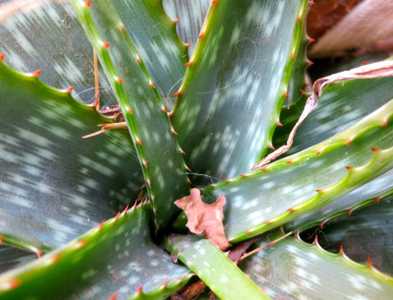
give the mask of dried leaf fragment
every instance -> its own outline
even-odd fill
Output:
[[[224,216],[223,209],[225,205],[225,197],[223,196],[218,197],[214,203],[210,204],[203,202],[199,189],[193,188],[188,196],[179,199],[174,203],[185,212],[188,220],[186,225],[189,230],[193,233],[200,235],[204,234],[208,239],[222,250],[224,250],[230,246],[225,234],[223,222]]]
[[[361,2],[361,0],[318,0],[311,2],[310,8],[307,20],[307,30],[309,35],[313,38],[317,39],[323,35],[327,31],[334,26],[348,14],[355,6]]]
[[[393,18],[392,19],[393,10],[393,1],[389,0],[364,0],[353,8],[344,18],[324,34],[319,40],[311,49],[308,54],[312,57],[321,57],[340,56],[345,55],[349,51],[357,50],[359,53],[376,52],[392,52]]]

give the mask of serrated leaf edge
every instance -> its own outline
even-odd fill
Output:
[[[384,168],[380,165],[387,164],[393,165],[393,147],[381,150],[382,149],[370,147],[371,159],[363,165],[355,167],[351,166],[346,166],[346,175],[335,183],[327,187],[315,190],[315,194],[307,200],[272,219],[229,238],[230,242],[238,242],[258,235],[292,220],[297,216],[312,210],[326,205],[330,202],[333,195],[339,195],[348,185],[355,186],[360,184],[364,175],[371,173],[376,174]],[[218,188],[227,187],[239,183],[247,178],[256,178],[277,170],[282,170],[291,165],[303,163],[309,159],[328,153],[336,149],[348,147],[355,139],[360,138],[368,132],[376,128],[385,128],[393,118],[393,99],[390,102],[361,121],[357,124],[347,130],[328,139],[323,142],[286,158],[277,161],[267,166],[262,169],[214,184],[207,187],[202,192],[209,193]]]

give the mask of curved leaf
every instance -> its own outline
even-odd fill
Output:
[[[225,223],[228,239],[234,241],[239,241],[260,234],[294,219],[300,215],[313,211],[327,205],[355,188],[372,180],[393,167],[393,126],[392,122],[393,114],[393,99],[390,102],[342,133],[338,134],[327,140],[304,151],[275,162],[258,171],[208,186],[204,191],[205,198],[213,199],[223,194],[227,200]]]
[[[295,153],[320,142],[348,128],[359,120],[386,103],[393,97],[393,77],[388,78],[362,79],[356,79],[331,83],[324,88],[320,97],[317,109],[312,112],[302,124],[297,131],[294,143],[289,153]]]
[[[260,162],[257,163],[254,168],[260,168],[275,160],[280,156],[288,152],[292,147],[299,128],[313,111],[314,112],[319,103],[319,99],[327,87],[331,87],[333,84],[342,83],[356,79],[370,80],[374,79],[393,78],[393,61],[386,60],[345,71],[320,78],[313,83],[313,85],[311,94],[305,103],[303,110],[290,132],[286,143],[273,152],[268,155]],[[347,123],[358,116],[348,114],[347,116],[350,120],[345,120]],[[322,133],[333,127],[326,124],[326,127],[320,129]],[[333,108],[322,110],[327,114],[336,107]],[[318,128],[310,127],[312,132],[318,131]],[[345,106],[338,105],[341,110],[343,106],[346,113]],[[306,140],[306,143],[310,143],[310,140]],[[295,148],[291,150],[293,151],[299,150]],[[316,143],[316,141],[312,141],[311,144]],[[342,90],[338,89],[339,93]],[[317,138],[319,135],[317,132]],[[361,112],[360,117],[362,116]]]
[[[55,248],[67,242],[115,214],[117,210],[135,199],[143,183],[141,172],[130,140],[126,132],[110,132],[93,139],[82,140],[82,136],[97,130],[97,124],[112,121],[98,114],[93,107],[87,106],[74,100],[67,91],[56,90],[42,84],[36,77],[15,72],[0,61],[0,233],[21,240],[38,248]]]
[[[181,287],[188,281],[191,275],[185,268],[173,264],[169,256],[150,241],[148,226],[148,208],[144,206],[125,211],[114,218],[109,220],[61,248],[27,265],[4,274],[0,278],[0,299],[88,299],[164,299]]]
[[[289,151],[291,153],[304,149],[348,128],[375,109],[389,101],[393,95],[393,77],[383,78],[355,79],[350,76],[343,81],[333,81],[329,83],[322,89],[317,109],[312,113],[308,117],[299,128],[295,139],[295,143]],[[292,222],[288,227],[292,229],[302,226],[308,226],[307,223],[314,223],[321,220],[327,214],[333,214],[346,208],[349,208],[369,198],[380,196],[392,187],[392,178],[393,172],[391,171],[382,175],[365,185],[354,190],[348,194],[341,197],[334,202],[328,205],[315,212],[301,216]],[[360,68],[364,68],[375,66],[373,71],[378,77],[379,70],[391,67],[382,61],[377,63],[366,65]],[[322,82],[326,78],[340,77],[346,74],[356,74],[360,67],[351,70],[331,75],[318,80]]]
[[[289,230],[301,229],[302,230],[318,224],[330,219],[330,217],[345,210],[350,212],[355,208],[361,207],[371,199],[378,199],[393,189],[393,169],[390,170],[367,183],[340,197],[332,203],[313,212],[302,215],[286,225]]]
[[[110,1],[106,0],[95,2],[91,6],[78,0],[74,0],[75,9],[82,24],[99,57],[116,95],[135,146],[137,155],[142,168],[148,192],[152,202],[157,227],[164,227],[174,216],[178,211],[174,205],[174,201],[187,193],[188,189],[186,170],[181,149],[177,144],[174,136],[176,133],[169,122],[165,105],[157,90],[154,82],[143,63],[136,47],[128,34],[116,9]]]
[[[357,210],[351,213],[350,216],[346,214],[330,222],[326,225],[321,233],[321,242],[324,247],[338,250],[341,244],[347,256],[356,261],[363,262],[367,262],[369,256],[372,260],[373,264],[383,271],[393,275],[393,249],[392,230],[393,208],[393,197],[391,193],[389,196],[374,201],[375,204],[364,209]]]
[[[280,1],[262,1],[258,0],[244,1],[221,0],[214,2],[210,9],[195,50],[189,62],[184,81],[177,92],[178,97],[173,116],[174,127],[179,131],[179,143],[184,149],[193,171],[221,178],[232,177],[249,170],[255,162],[265,154],[271,142],[273,131],[279,121],[279,114],[288,94],[288,85],[293,73],[295,56],[304,38],[302,22],[296,22],[304,18],[307,2],[302,0]]]
[[[209,0],[195,0],[191,1],[177,0],[163,0],[163,5],[166,12],[171,18],[177,21],[177,31],[179,35],[182,39],[188,46],[188,53],[190,57],[194,51],[195,45],[197,40],[204,21],[211,1]]]
[[[65,88],[71,85],[75,88],[77,96],[86,102],[93,102],[95,94],[94,79],[93,52],[89,42],[86,38],[67,0],[11,0],[0,5],[0,51],[5,52],[7,62],[15,68],[25,72],[32,72],[38,69],[42,71],[42,81],[59,88]],[[104,104],[113,104],[115,101],[109,85],[104,76],[100,76],[100,97]]]
[[[325,251],[318,245],[314,246],[292,238],[289,238],[278,243],[271,248],[260,252],[248,260],[243,267],[244,271],[270,295],[272,299],[318,299],[322,300],[339,299],[345,300],[360,299],[390,299],[393,291],[393,279],[366,266],[355,263],[345,257]]]
[[[340,84],[334,85],[334,92],[329,90],[323,91],[318,102],[318,107],[310,114],[296,132],[303,136],[295,136],[294,145],[300,149],[305,148],[330,136],[336,132],[333,120],[333,116],[339,127],[344,126],[348,121],[345,115],[351,113],[352,109],[357,111],[362,110],[360,106],[364,105],[378,107],[384,104],[384,94],[380,95],[384,87],[388,94],[391,89],[390,86],[384,86],[383,82],[380,78],[367,81],[356,79],[343,84],[348,85],[352,87],[341,90]],[[366,64],[375,63],[384,59],[387,55],[373,55],[345,58],[338,60],[317,61],[308,71],[309,75],[315,80],[325,77],[335,73],[342,72],[351,69],[355,69]],[[301,115],[306,102],[303,95],[293,105],[282,111],[280,118],[283,126],[275,130],[273,144],[277,146],[284,145],[287,141],[292,129]],[[324,109],[335,102],[341,102],[343,106],[350,106],[351,110],[338,109],[340,108],[334,105],[334,115],[330,117],[323,113]],[[321,138],[310,136],[315,139],[310,143],[307,139],[307,135],[314,133],[312,125],[318,127],[318,131],[321,135]],[[369,96],[371,99],[373,92],[378,97],[379,101],[371,101],[365,104],[366,101],[361,101]],[[289,149],[288,153],[295,153],[296,150]],[[357,119],[361,118],[362,113],[360,113]],[[368,86],[368,89],[364,89],[364,85]],[[359,83],[352,86],[353,82]],[[300,78],[296,76],[293,78]],[[367,109],[363,109],[367,112]]]

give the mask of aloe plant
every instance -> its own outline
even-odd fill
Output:
[[[6,0],[0,5],[0,299],[257,299],[390,299],[393,289],[390,223],[393,186],[393,61],[388,59],[348,69],[340,65],[340,72],[327,74],[309,86],[306,21],[309,4],[308,0],[210,0],[113,0]],[[188,200],[202,196],[199,208],[184,209]],[[224,243],[216,244],[217,238],[225,238]]]

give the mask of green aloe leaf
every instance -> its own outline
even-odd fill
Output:
[[[169,256],[151,242],[148,227],[149,208],[145,206],[141,206],[124,212],[93,229],[61,248],[44,256],[37,260],[25,266],[3,274],[0,278],[0,299],[127,299],[164,299],[181,287],[188,281],[191,275],[185,268],[173,264]]]
[[[328,205],[317,210],[300,216],[285,226],[289,230],[302,229],[302,230],[325,222],[336,215],[341,213],[344,211],[350,212],[353,210],[368,204],[370,200],[377,199],[386,195],[393,189],[393,168],[367,183],[338,198],[333,202]]]
[[[7,271],[15,268],[18,266],[23,265],[35,259],[36,255],[33,253],[28,251],[5,245],[0,245],[0,274]]]
[[[324,87],[321,92],[317,109],[304,121],[297,131],[294,143],[289,153],[295,153],[308,147],[316,144],[348,128],[359,120],[386,103],[393,98],[393,76],[386,78],[362,79],[352,79],[340,81],[334,81]]]
[[[347,300],[356,299],[390,299],[393,291],[393,279],[365,265],[358,264],[341,255],[328,252],[324,250],[318,245],[310,245],[294,238],[289,238],[278,243],[272,247],[259,252],[246,261],[242,268],[246,273],[274,299],[318,299],[322,300],[337,299]]]
[[[90,5],[89,2],[74,0],[75,9],[82,24],[101,61],[107,76],[115,92],[135,146],[138,158],[142,168],[148,192],[152,202],[157,227],[165,226],[177,212],[174,201],[188,192],[187,176],[181,148],[177,144],[175,138],[176,133],[169,122],[165,105],[157,90],[154,82],[138,53],[139,49],[128,34],[125,26],[116,9],[111,1],[97,1]]]
[[[382,105],[392,98],[393,94],[386,98],[386,95],[393,89],[388,85],[383,84],[393,79],[370,79],[368,80],[350,79],[345,82],[332,84],[332,89],[328,88],[322,91],[317,109],[311,114],[307,118],[303,123],[298,130],[302,137],[295,137],[295,144],[299,149],[303,149],[324,139],[339,131],[335,126],[336,124],[340,128],[347,126],[368,113],[367,109],[374,109]],[[346,71],[360,67],[365,65],[382,61],[384,55],[373,55],[350,58],[343,58],[338,61],[317,62],[316,67],[309,69],[310,76],[316,80],[337,73]],[[301,115],[305,105],[305,100],[302,95],[296,102],[281,113],[281,122],[284,126],[275,130],[273,144],[277,146],[285,144],[292,129]],[[335,119],[321,112],[333,109]],[[376,96],[378,100],[374,101],[367,101],[367,96],[372,97]],[[289,153],[295,153],[297,149],[291,150],[290,148]],[[320,138],[316,133],[316,129],[321,134]],[[306,140],[309,134],[312,141]],[[355,109],[352,116],[349,114]],[[341,83],[345,86],[341,89]],[[294,76],[294,78],[299,78],[299,76]],[[347,109],[351,106],[351,110]],[[313,124],[317,129],[313,128]],[[365,107],[358,107],[364,105]]]
[[[293,153],[320,142],[329,137],[348,128],[365,116],[371,111],[376,109],[390,100],[393,96],[393,77],[383,78],[355,79],[348,78],[344,80],[334,80],[327,84],[320,92],[319,103],[317,108],[304,122],[299,128],[296,134],[295,143],[289,151]],[[312,223],[316,221],[320,221],[327,214],[333,214],[346,208],[350,208],[367,199],[379,196],[383,194],[392,187],[393,170],[382,175],[365,185],[338,199],[334,203],[322,208],[318,211],[304,215],[296,219],[289,227],[293,229],[304,223]],[[374,67],[375,70],[391,69],[391,63],[386,65],[384,60],[376,63],[362,66],[361,68],[368,68],[381,65],[383,67]],[[346,73],[355,74],[359,68],[348,70],[317,80],[322,81],[332,77],[340,77]]]
[[[20,246],[25,244],[39,248],[51,248],[58,247],[112,216],[121,208],[135,199],[143,184],[140,167],[134,153],[133,146],[126,132],[109,132],[95,138],[83,140],[82,136],[98,130],[97,125],[113,121],[98,114],[93,107],[87,106],[74,100],[67,91],[56,90],[43,84],[36,77],[16,72],[0,61],[0,141],[0,235],[5,235],[7,239]]]
[[[369,256],[372,260],[373,265],[385,272],[393,275],[393,243],[391,234],[392,230],[393,208],[393,196],[391,192],[390,195],[382,198],[374,199],[374,204],[364,209],[354,210],[350,215],[345,214],[325,224],[324,228],[320,235],[321,239],[321,244],[329,249],[333,249],[338,250],[342,244],[345,254],[356,261],[363,262],[367,262]]]
[[[311,85],[307,69],[311,63],[306,56],[310,38],[306,35],[304,39],[300,41],[300,45],[297,52],[294,55],[294,60],[293,73],[288,85],[288,96],[284,108],[280,114],[280,124],[275,130],[273,134],[271,151],[277,146],[285,144],[292,129],[303,112],[307,97],[306,96]],[[298,35],[303,35],[306,30],[306,19],[298,19],[296,28]]]
[[[226,217],[226,229],[229,239],[233,241],[239,241],[262,233],[292,220],[301,215],[315,210],[327,205],[355,188],[376,178],[393,167],[393,126],[392,122],[393,114],[393,99],[386,104],[342,133],[337,134],[331,138],[306,150],[275,162],[255,172],[208,186],[204,191],[204,196],[210,201],[221,195],[225,195],[227,200]]]
[[[93,51],[80,26],[77,21],[69,3],[65,0],[11,0],[0,4],[0,52],[6,53],[6,62],[19,70],[26,72],[32,72],[38,69],[42,71],[41,79],[50,85],[59,88],[65,88],[71,85],[75,88],[75,95],[86,102],[93,102],[95,95],[94,82]],[[108,82],[104,76],[100,76],[100,94],[103,104],[113,104],[115,101]]]
[[[123,24],[134,42],[139,54],[146,65],[155,83],[160,90],[162,96],[170,98],[180,84],[184,74],[185,68],[184,64],[187,62],[187,48],[178,37],[176,33],[176,23],[168,18],[164,11],[162,0],[146,0],[138,1],[120,0],[110,1],[116,9]],[[98,6],[100,1],[96,1]]]
[[[307,121],[310,114],[315,116],[315,111],[320,101],[321,96],[327,89],[335,84],[344,84],[349,81],[350,82],[356,79],[368,80],[389,78],[393,78],[393,61],[388,60],[366,65],[320,78],[314,82],[310,96],[304,104],[303,109],[303,100],[296,104],[293,112],[285,117],[290,118],[284,121],[285,127],[291,126],[289,133],[285,134],[287,130],[284,127],[284,136],[287,140],[285,143],[272,153],[271,153],[254,167],[260,167],[268,164],[289,151],[289,153],[298,151],[314,144],[340,131],[334,131],[338,129],[343,130],[361,118],[369,113],[369,111],[364,112],[364,110],[357,107],[352,110],[350,105],[343,104],[331,103],[335,101],[327,101],[324,103],[333,107],[323,107],[319,109],[320,114],[319,120],[305,131],[308,135],[302,139],[298,137],[298,132],[299,128],[304,128],[304,122]],[[346,90],[337,86],[335,93],[330,96],[335,97],[340,94],[339,99],[347,100],[346,96],[351,96],[341,93]],[[375,109],[392,98],[382,95],[378,95],[383,103],[372,108]],[[299,147],[293,147],[295,138],[306,144]],[[336,114],[340,117],[331,121],[330,115],[334,113],[336,109],[341,110]],[[291,119],[296,120],[292,128]],[[353,90],[351,89],[346,91],[349,95]],[[301,115],[298,114],[299,108],[302,108]],[[366,104],[369,99],[367,97]],[[340,120],[343,118],[341,122],[336,120]],[[359,101],[358,103],[365,104]],[[335,124],[328,124],[332,122]]]
[[[163,4],[166,12],[171,18],[177,21],[177,31],[182,40],[187,43],[189,56],[191,56],[193,52],[201,29],[207,13],[211,0],[195,0],[191,1],[177,0],[163,0]]]
[[[307,1],[296,0],[288,1],[262,1],[258,0],[244,1],[221,0],[213,1],[194,52],[189,62],[183,83],[177,92],[178,97],[173,116],[174,127],[179,130],[179,141],[187,154],[187,158],[193,171],[221,178],[231,177],[250,170],[254,163],[265,154],[271,142],[274,129],[279,122],[280,111],[287,97],[289,83],[295,66],[292,60],[301,46],[304,36],[300,29],[306,10]]]
[[[196,238],[195,236],[182,236],[179,235],[168,238],[167,245],[172,254],[177,256],[185,265],[198,275],[198,276],[220,299],[231,300],[245,299],[250,300],[254,300],[270,299],[260,288],[237,267],[235,263],[230,260],[226,255],[208,240]]]
[[[282,111],[280,117],[282,126],[277,128],[274,133],[273,140],[273,144],[275,148],[274,151],[278,147],[286,144],[288,140],[289,136],[293,130],[299,119],[302,115],[306,107],[307,99],[309,99],[304,96],[302,96],[296,100],[298,101],[292,101],[292,103],[287,103],[291,106],[286,105],[288,106]]]
[[[307,69],[311,63],[307,57],[307,51],[310,39],[306,33],[307,29],[307,18],[299,18],[295,21],[297,22],[294,34],[294,39],[295,37],[297,44],[297,48],[295,52],[291,52],[291,58],[294,62],[292,74],[290,80],[288,84],[288,96],[286,100],[286,109],[289,109],[295,105],[296,103],[304,101],[306,98],[306,94],[308,86],[308,78]],[[286,111],[284,108],[280,115],[280,122],[283,123]],[[306,15],[309,14],[307,10]]]

